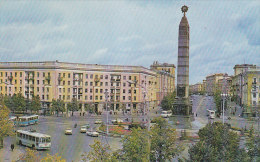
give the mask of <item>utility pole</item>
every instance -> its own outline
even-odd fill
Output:
[[[106,89],[104,93],[105,93],[106,105],[106,112],[107,110],[106,117],[106,135],[108,136],[109,131],[108,128],[108,104],[107,106],[108,101],[108,97],[109,97],[108,93],[109,93],[107,89]]]

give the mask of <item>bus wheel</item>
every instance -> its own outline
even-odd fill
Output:
[[[19,145],[22,145],[22,141],[20,139],[19,141]]]
[[[33,143],[32,147],[33,151],[35,149],[35,145]]]

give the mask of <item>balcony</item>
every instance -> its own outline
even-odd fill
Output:
[[[64,78],[59,76],[58,79],[58,81],[62,81],[63,79]]]

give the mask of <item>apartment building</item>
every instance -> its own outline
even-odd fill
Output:
[[[14,95],[12,94],[22,93],[26,98],[31,99],[34,94],[40,97],[42,103],[42,107],[46,108],[50,108],[52,99],[59,99],[64,100],[65,103],[71,102],[72,98],[75,98],[79,101],[82,108],[88,104],[94,104],[96,113],[104,110],[106,101],[105,91],[109,92],[108,102],[112,110],[117,111],[123,110],[128,111],[135,111],[143,108],[144,102],[148,102],[150,107],[158,106],[162,98],[157,93],[167,93],[174,90],[174,76],[171,75],[175,73],[173,68],[168,72],[163,74],[154,69],[150,69],[140,66],[103,65],[93,64],[88,64],[70,63],[54,61],[47,61],[45,62],[4,62],[0,63],[0,93],[6,95]]]
[[[206,92],[208,95],[212,95],[217,91],[218,87],[218,80],[223,79],[225,75],[226,77],[227,75],[228,74],[218,73],[214,73],[216,74],[208,75],[206,78]]]

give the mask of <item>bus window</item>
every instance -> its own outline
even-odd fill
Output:
[[[33,137],[29,136],[29,140],[32,140],[32,138]]]
[[[37,136],[36,138],[36,142],[39,142],[39,138]]]
[[[51,142],[51,138],[47,137],[46,139],[46,143],[47,143]]]
[[[35,141],[35,137],[32,137],[32,141]]]
[[[25,139],[25,134],[21,135],[24,137],[21,138]]]

